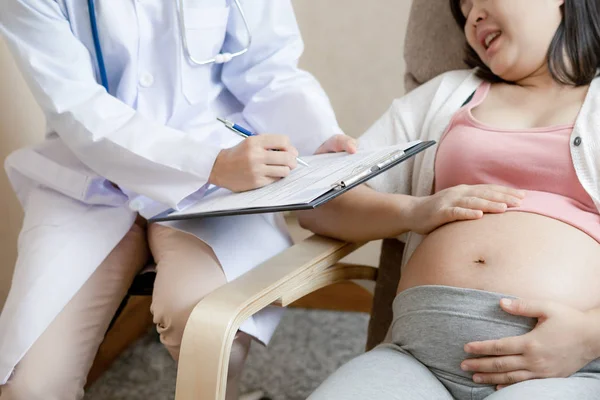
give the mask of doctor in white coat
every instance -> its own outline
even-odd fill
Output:
[[[296,166],[296,155],[333,151],[354,151],[354,142],[342,134],[325,93],[312,76],[296,67],[303,45],[289,0],[87,0],[3,0],[0,4],[0,30],[47,119],[46,141],[9,155],[4,168],[26,212],[19,240],[19,254],[9,297],[0,316],[0,400],[80,400],[86,376],[109,322],[134,277],[152,255],[158,268],[151,310],[162,341],[176,360],[188,314],[203,296],[286,248],[291,242],[280,215],[261,215],[230,217],[147,226],[144,219],[170,207],[175,209],[202,197],[211,184],[238,192],[259,187],[285,176]],[[270,309],[248,320],[236,337],[229,375],[228,399],[236,398],[237,381],[251,337],[267,344],[279,320],[280,311]],[[242,140],[217,122],[218,115],[265,134]]]

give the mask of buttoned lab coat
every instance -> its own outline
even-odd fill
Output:
[[[196,66],[189,63],[183,51],[175,1],[153,0],[95,0],[99,35],[107,71],[110,94],[97,82],[99,77],[86,0],[3,0],[0,4],[0,30],[48,121],[45,142],[13,153],[5,160],[6,171],[26,214],[19,240],[19,254],[10,292],[0,318],[0,384],[5,383],[20,359],[131,227],[136,216],[129,204],[135,200],[143,206],[139,213],[147,217],[167,208],[174,208],[202,197],[215,159],[221,149],[236,145],[241,139],[215,121],[219,115],[261,132],[286,133],[302,154],[310,154],[333,134],[341,133],[326,94],[312,76],[296,67],[303,45],[289,0],[241,0],[254,39],[248,52],[223,65]],[[193,234],[211,246],[230,281],[292,244],[280,215],[251,215],[169,223],[177,228]],[[225,0],[186,0],[185,11],[189,48],[196,59],[209,59],[221,51],[235,52],[246,45],[246,31],[237,8]],[[267,343],[281,315],[273,310],[254,316],[242,329]]]

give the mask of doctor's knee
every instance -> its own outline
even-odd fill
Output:
[[[180,308],[176,307],[172,302],[162,303],[153,299],[151,309],[153,316],[153,321],[156,326],[156,330],[160,336],[160,340],[175,361],[179,359],[180,348],[186,323],[192,310],[192,307]]]
[[[153,302],[152,312],[154,316],[153,318],[157,331],[160,336],[160,340],[169,352],[173,359],[178,361],[182,342],[184,329],[192,310],[176,309],[170,307],[164,308],[164,304],[160,310],[155,307]],[[232,347],[228,371],[228,380],[234,380],[240,377],[252,340],[251,336],[242,332],[238,332],[235,337]],[[199,335],[203,334],[200,331]]]
[[[149,241],[156,264],[157,273],[154,288],[151,310],[161,341],[176,361],[179,357],[179,352],[184,330],[190,315],[195,307],[204,297],[227,282],[222,269],[211,248],[199,239],[191,235],[174,229],[153,224],[149,228]]]
[[[194,308],[198,303],[203,298],[213,290],[220,286],[220,282],[203,289],[185,291],[175,288],[168,290],[163,290],[155,291],[152,302],[151,309],[153,316],[153,321],[160,336],[160,340],[170,353],[174,360],[178,360],[185,327],[190,316]]]

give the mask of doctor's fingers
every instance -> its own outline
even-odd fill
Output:
[[[292,153],[294,157],[298,156],[298,151],[292,144],[288,136],[283,135],[269,134],[262,134],[254,137],[256,141],[261,145],[263,149],[270,150],[278,150],[287,152]]]
[[[328,142],[331,141],[329,151],[338,152],[347,152],[351,154],[356,153],[358,145],[356,139],[346,135],[339,134],[332,136]]]
[[[282,166],[286,167],[290,169],[295,169],[297,166],[297,161],[295,155],[289,152],[281,151],[266,151],[264,155],[264,164],[271,166]]]
[[[265,177],[272,178],[277,178],[274,180],[287,177],[291,173],[291,169],[289,167],[285,166],[280,166],[266,165],[263,173]]]

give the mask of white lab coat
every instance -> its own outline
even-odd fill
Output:
[[[202,196],[216,155],[223,148],[234,146],[241,139],[214,121],[218,115],[242,123],[259,132],[286,133],[302,154],[310,154],[332,134],[341,133],[325,93],[312,76],[296,67],[303,45],[289,0],[241,0],[254,38],[249,52],[224,65],[192,66],[183,53],[174,0],[96,0],[97,21],[111,94],[97,83],[98,74],[86,0],[3,0],[0,4],[0,28],[30,88],[45,113],[48,127],[47,139],[37,146],[17,151],[6,159],[5,169],[26,213],[19,241],[19,254],[10,293],[0,317],[0,384],[5,383],[19,360],[130,228],[136,216],[129,206],[132,199],[153,199],[141,213],[147,216],[160,209],[179,206]],[[213,248],[229,281],[289,246],[291,242],[280,215],[255,215],[173,223],[178,228],[194,234]],[[197,59],[211,58],[221,50],[232,52],[244,47],[246,32],[236,7],[223,0],[187,0],[185,9],[189,46]],[[244,329],[266,343],[279,320],[279,313],[264,313],[245,323]],[[123,191],[116,190],[109,182],[115,182]]]

